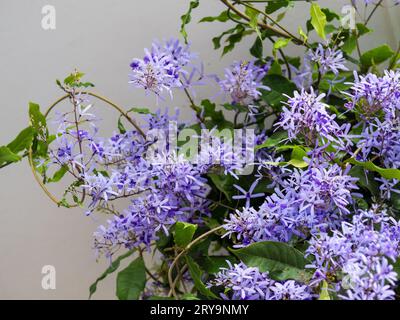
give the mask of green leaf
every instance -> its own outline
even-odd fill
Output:
[[[14,153],[17,153],[26,149],[29,149],[32,143],[34,133],[34,129],[30,126],[21,131],[15,139],[6,146]]]
[[[336,19],[336,20],[340,20],[340,17],[336,12],[332,11],[328,8],[322,8],[321,11],[325,14],[326,18],[327,21],[330,22]]]
[[[125,134],[126,132],[125,126],[123,125],[122,120],[122,115],[120,115],[118,119],[117,125],[118,129],[121,134]]]
[[[197,289],[199,293],[206,297],[209,297],[214,299],[218,299],[218,297],[211,291],[207,288],[203,282],[201,277],[204,273],[200,268],[198,264],[189,256],[184,257],[188,266],[189,272],[194,283],[195,288]]]
[[[223,11],[217,16],[210,16],[202,18],[199,22],[201,23],[204,22],[215,22],[213,21],[225,22],[229,20],[229,18],[228,11]],[[235,18],[236,18],[236,15],[232,14]]]
[[[250,53],[255,57],[258,59],[262,59],[263,55],[263,47],[262,40],[258,37],[257,37],[254,43],[250,49]]]
[[[350,175],[359,179],[357,182],[358,185],[370,191],[373,196],[378,196],[379,194],[379,185],[377,181],[375,180],[372,172],[369,172],[361,166],[354,165],[349,172]]]
[[[185,28],[187,24],[189,24],[191,20],[191,16],[192,10],[198,7],[199,5],[199,0],[193,0],[195,1],[190,1],[188,10],[185,14],[181,16],[181,27],[180,32],[182,35],[185,41],[186,44],[188,35]]]
[[[344,53],[350,54],[356,49],[357,45],[357,39],[356,35],[352,34],[344,41],[344,42],[341,48]]]
[[[274,60],[268,72],[268,75],[273,75],[282,76],[282,69],[278,59],[274,59]]]
[[[55,172],[52,178],[48,179],[47,183],[56,182],[57,182],[61,180],[68,171],[68,166],[66,165],[64,165],[60,167],[60,169]]]
[[[5,146],[1,146],[0,149],[0,165],[4,163],[9,163],[16,162],[21,160],[21,157],[18,155],[12,152],[9,148]]]
[[[292,159],[288,161],[278,162],[266,162],[264,163],[269,165],[276,166],[282,166],[291,165],[298,168],[304,168],[308,166],[308,164],[306,161],[297,159]]]
[[[214,274],[220,271],[220,268],[228,266],[227,261],[229,261],[233,263],[236,262],[236,258],[233,256],[203,256],[198,260],[202,268],[209,274]]]
[[[358,33],[358,36],[361,36],[371,32],[373,31],[367,27],[363,24],[361,23],[357,23],[356,25]]]
[[[372,66],[377,65],[385,61],[394,55],[394,51],[386,44],[368,51],[363,54],[360,59],[361,65],[362,63],[363,70],[367,70]]]
[[[307,153],[305,149],[299,146],[294,146],[292,149],[291,159],[295,159],[300,160],[302,161],[307,155]]]
[[[219,190],[225,195],[227,199],[231,199],[234,193],[234,188],[233,186],[234,182],[234,178],[230,175],[222,175],[211,173],[208,174],[211,180],[217,188]]]
[[[310,13],[311,15],[311,24],[316,32],[321,38],[326,39],[325,31],[326,21],[326,16],[317,3],[313,2],[311,5]]]
[[[97,278],[95,282],[90,286],[89,290],[90,296],[89,294],[89,299],[90,299],[92,295],[96,292],[98,283],[108,276],[110,274],[116,271],[119,267],[122,260],[130,256],[136,250],[131,250],[115,259],[107,269],[103,272],[101,276]]]
[[[255,31],[260,39],[262,38],[261,33],[258,27],[258,20],[259,12],[253,8],[249,7],[246,6],[245,10],[245,14],[250,18],[249,22],[249,26]]]
[[[362,162],[358,161],[353,158],[348,159],[344,162],[360,166],[370,171],[373,171],[379,173],[383,178],[388,179],[395,179],[400,180],[400,170],[398,169],[392,169],[382,168],[376,165],[372,162],[370,161],[366,162]]]
[[[80,72],[75,72],[73,73],[72,73],[67,77],[64,80],[64,84],[68,86],[73,87],[77,85],[80,81],[80,80],[84,75],[84,73]]]
[[[44,115],[40,112],[40,107],[37,103],[30,102],[29,105],[29,117],[33,128],[39,133],[42,129],[46,127],[46,119]]]
[[[221,46],[221,41],[224,36],[228,34],[232,34],[237,28],[236,26],[225,31],[218,36],[213,38],[212,39],[212,40],[214,47],[215,50],[219,49]]]
[[[319,300],[331,300],[330,297],[328,289],[328,283],[324,280],[322,283],[320,295],[318,299]]]
[[[219,129],[228,128],[232,128],[233,124],[225,119],[223,112],[221,110],[217,111],[216,110],[216,104],[207,99],[205,99],[201,101],[201,105],[203,106],[203,115],[205,119],[210,119],[211,121],[210,120],[211,127],[215,127],[216,125]]]
[[[234,49],[237,43],[238,43],[242,40],[244,36],[252,33],[252,31],[250,30],[245,30],[245,28],[241,25],[237,25],[234,30],[235,32],[230,35],[226,40],[227,44],[223,49],[222,56],[223,56]]]
[[[117,285],[116,294],[119,300],[137,300],[145,287],[146,280],[146,276],[145,265],[142,257],[138,257],[117,275]]]
[[[286,78],[280,75],[276,74],[268,74],[263,80],[263,84],[269,87],[271,90],[262,91],[262,98],[267,104],[273,108],[280,110],[282,103],[287,101],[287,95],[292,97],[293,93],[297,88],[295,84]]]
[[[272,277],[278,280],[283,280],[292,279],[300,281],[305,281],[309,278],[309,274],[304,269],[309,262],[300,251],[285,243],[270,241],[266,241],[264,242],[260,242],[254,243],[246,247],[234,250],[231,250],[236,256],[248,266],[253,267],[257,267],[262,272],[268,271]]]
[[[155,115],[155,113],[151,112],[150,109],[143,107],[134,107],[130,108],[127,112],[128,113],[132,112],[140,114],[148,114]]]
[[[286,131],[277,131],[269,137],[267,139],[264,143],[255,147],[256,151],[257,150],[264,148],[268,148],[273,147],[279,144],[288,137]]]
[[[303,39],[303,43],[307,42],[308,38],[307,34],[305,33],[301,27],[300,25],[298,28],[298,32],[299,34],[302,38]]]
[[[280,38],[276,40],[273,46],[273,55],[276,56],[276,52],[280,49],[281,49],[287,46],[291,40],[290,38]]]
[[[288,7],[290,3],[290,1],[288,0],[280,0],[276,1],[268,1],[265,11],[268,14],[270,14],[284,7]]]
[[[195,232],[196,232],[198,226],[194,224],[183,222],[177,222],[175,226],[174,238],[175,242],[179,247],[183,248],[187,246],[192,240]]]

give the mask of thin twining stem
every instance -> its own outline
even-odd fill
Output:
[[[367,25],[374,14],[380,5],[382,4],[383,0],[380,0],[375,6],[365,21],[365,26]]]
[[[126,111],[125,111],[115,103],[108,99],[102,96],[92,92],[88,91],[80,91],[75,94],[86,94],[94,97],[104,102],[119,112],[123,116],[125,117],[127,121],[131,123],[140,134],[144,137],[146,136],[142,129],[139,126],[128,114]],[[58,205],[62,202],[55,196],[51,193],[42,181],[42,180],[37,173],[33,159],[33,151],[31,146],[26,154],[28,157],[28,161],[35,179],[41,188],[49,198],[53,202]],[[47,118],[51,111],[60,103],[71,96],[69,93],[61,97],[51,104],[44,114],[44,117]],[[69,204],[68,207],[71,208],[79,206],[77,204]]]
[[[257,12],[262,15],[268,20],[269,20],[275,25],[283,31],[290,37],[296,40],[301,41],[303,41],[302,40],[298,38],[285,28],[281,25],[274,19],[268,14],[261,10],[245,2],[239,0],[235,2],[243,5],[244,6],[256,11]]]
[[[303,40],[300,39],[289,32],[289,33],[285,31],[282,31],[272,26],[262,22],[257,22],[258,26],[262,28],[262,29],[269,30],[280,36],[285,38],[289,38],[293,39],[293,42],[298,45],[306,45]],[[220,0],[222,3],[234,12],[240,17],[247,21],[248,21],[252,20],[247,15],[235,7],[236,6],[229,1],[227,0]],[[242,5],[249,6],[247,3],[242,3]],[[276,24],[278,26],[282,29],[281,25]],[[259,11],[261,11],[257,9],[253,7],[251,7],[254,9]]]
[[[195,239],[188,244],[175,258],[171,264],[171,265],[168,271],[168,280],[170,287],[170,291],[169,296],[173,295],[176,299],[177,297],[175,289],[176,282],[175,284],[172,275],[173,270],[180,258],[190,250],[192,246],[201,240],[205,238],[211,234],[223,228],[223,226],[219,226],[217,227],[212,229],[206,232]]]

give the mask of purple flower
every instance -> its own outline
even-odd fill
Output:
[[[360,299],[364,300],[379,299],[394,299],[393,287],[397,280],[397,275],[389,261],[394,262],[399,255],[399,230],[400,223],[391,218],[384,209],[374,205],[369,211],[359,211],[353,218],[351,223],[343,222],[340,230],[334,230],[331,236],[326,233],[315,234],[310,241],[310,245],[306,252],[306,256],[314,256],[314,262],[307,267],[315,270],[311,284],[316,284],[323,280],[333,285],[340,297],[347,299]]]
[[[349,69],[343,65],[346,61],[343,56],[343,54],[341,50],[333,48],[324,48],[320,43],[316,50],[312,51],[312,49],[309,53],[311,61],[317,63],[319,68],[319,72],[323,75],[330,71],[337,75],[339,74],[339,70],[347,71]]]
[[[271,280],[267,272],[260,272],[258,268],[254,267],[248,267],[242,262],[233,265],[227,260],[228,268],[221,268],[213,280],[209,282],[208,286],[220,286],[224,287],[226,293],[220,295],[225,300],[307,300],[312,298],[309,288],[305,285],[301,285],[292,280],[281,282]]]
[[[266,90],[270,90],[268,87],[262,84],[262,80],[266,74],[269,67],[268,65],[261,67],[256,65],[252,62],[239,61],[233,64],[230,69],[225,69],[225,78],[218,81],[222,91],[226,94],[230,95],[233,103],[242,105],[246,105],[250,104],[256,100],[261,96],[261,89]]]
[[[234,187],[239,190],[242,194],[243,195],[236,195],[231,198],[237,200],[244,199],[246,200],[246,207],[248,207],[250,206],[250,202],[252,198],[258,198],[264,196],[264,193],[259,193],[253,194],[253,192],[255,189],[259,181],[260,180],[255,180],[252,184],[249,189],[249,191],[245,191],[243,188],[238,185],[234,184]]]
[[[280,121],[275,124],[278,127],[288,132],[289,141],[296,139],[300,136],[303,137],[308,145],[312,145],[318,143],[319,138],[325,139],[330,142],[341,143],[339,138],[344,135],[343,130],[335,121],[335,115],[328,114],[325,104],[321,101],[325,95],[320,93],[317,97],[312,88],[311,88],[309,93],[303,90],[299,94],[296,90],[294,93],[294,97],[289,97],[287,104],[283,109],[280,117]]]
[[[315,230],[325,230],[329,228],[337,228],[345,215],[349,215],[348,205],[353,202],[352,197],[352,190],[357,189],[355,183],[357,179],[348,175],[349,167],[344,171],[336,164],[332,166],[311,166],[305,170],[295,170],[278,184],[275,189],[275,193],[268,197],[258,210],[252,207],[238,210],[225,220],[224,228],[228,231],[224,236],[230,236],[235,234],[239,243],[234,246],[241,247],[254,242],[270,240],[288,242],[294,235],[304,238]]]
[[[350,98],[352,100],[345,105],[350,109],[354,109],[355,108],[360,111],[366,120],[375,118],[380,110],[383,110],[385,114],[385,119],[388,120],[395,118],[395,114],[396,110],[400,109],[400,71],[389,71],[385,70],[383,77],[378,77],[377,75],[370,73],[365,76],[359,76],[355,72],[355,81],[351,89],[351,93],[346,93]]]
[[[185,69],[195,57],[189,50],[189,46],[184,46],[180,44],[179,40],[172,39],[164,43],[154,42],[152,46],[151,50],[146,49],[144,59],[134,59],[130,65],[132,70],[130,76],[130,83],[136,87],[145,89],[146,92],[152,92],[159,96],[165,91],[172,95],[172,88],[182,88],[186,86],[188,77],[183,83],[182,76],[191,73]]]
[[[360,138],[356,146],[362,149],[359,156],[362,160],[367,161],[377,157],[381,159],[385,167],[390,168],[400,168],[400,124],[399,119],[395,118],[381,122],[378,118],[366,124],[361,134],[361,140]]]

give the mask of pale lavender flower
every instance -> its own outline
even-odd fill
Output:
[[[218,287],[219,286],[223,287],[227,293],[221,294],[221,297],[225,300],[308,300],[312,298],[309,288],[305,285],[301,285],[292,280],[280,282],[275,281],[270,278],[267,272],[260,272],[258,268],[254,267],[248,267],[242,262],[233,265],[227,260],[228,268],[221,268],[213,280],[208,283],[208,287],[214,286]]]
[[[233,103],[243,105],[251,104],[261,96],[261,90],[270,90],[268,87],[262,84],[262,80],[268,71],[269,66],[267,65],[260,67],[251,62],[240,61],[235,63],[229,68],[225,69],[225,78],[218,81],[222,91],[226,94],[230,95]]]
[[[279,122],[274,125],[288,131],[288,137],[290,141],[296,139],[300,136],[304,138],[308,144],[317,144],[319,137],[325,139],[330,142],[341,143],[340,138],[343,134],[343,129],[339,126],[335,120],[335,115],[331,115],[326,111],[326,106],[322,101],[325,95],[325,94],[316,95],[311,87],[310,92],[309,93],[302,89],[301,93],[295,91],[293,97],[289,97],[285,107],[283,107]]]
[[[314,285],[323,280],[333,285],[340,296],[346,299],[376,299],[381,300],[394,298],[393,287],[398,279],[389,260],[393,263],[399,255],[399,229],[400,223],[391,218],[384,209],[375,205],[369,210],[365,211],[361,210],[354,215],[351,223],[343,222],[340,230],[334,230],[331,236],[326,233],[316,233],[310,241],[310,245],[306,252],[306,256],[314,256],[314,262],[307,267],[315,270],[311,284]]]
[[[351,93],[344,93],[350,96],[351,101],[345,105],[350,109],[356,108],[361,111],[366,120],[375,118],[380,110],[383,110],[385,114],[385,119],[388,120],[395,118],[395,112],[400,109],[400,71],[389,71],[385,70],[383,77],[378,77],[377,75],[370,73],[365,76],[358,76],[355,71],[355,81],[351,89]]]
[[[258,209],[246,207],[231,214],[223,226],[227,232],[224,236],[230,236],[235,235],[239,243],[234,246],[242,247],[254,242],[270,240],[288,242],[294,236],[305,238],[315,230],[337,229],[344,217],[350,213],[348,206],[353,202],[352,191],[358,188],[354,183],[358,180],[348,175],[349,167],[344,171],[336,164],[332,166],[312,166],[305,170],[294,170],[276,186],[274,194],[266,197],[265,201]]]
[[[338,75],[340,70],[346,71],[349,70],[344,64],[346,61],[343,56],[343,54],[341,50],[333,48],[324,48],[320,43],[316,49],[310,51],[310,57],[311,61],[317,63],[319,68],[319,72],[323,75],[330,71],[337,75]]]
[[[264,195],[264,193],[259,193],[253,194],[253,192],[257,186],[259,181],[259,180],[256,179],[252,184],[247,192],[241,186],[234,184],[234,187],[242,193],[242,195],[236,195],[231,198],[236,200],[245,199],[246,201],[246,207],[249,207],[251,199],[256,198],[263,197]]]
[[[148,92],[152,92],[159,96],[166,90],[172,96],[172,88],[184,88],[185,86],[180,76],[189,74],[189,72],[185,69],[195,57],[189,50],[189,46],[182,46],[178,40],[172,39],[164,43],[154,42],[152,46],[151,50],[146,49],[144,59],[134,59],[130,65],[132,70],[130,76],[130,83],[137,87],[145,89]]]

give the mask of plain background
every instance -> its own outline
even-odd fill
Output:
[[[132,58],[143,56],[143,47],[149,47],[152,40],[179,36],[180,16],[187,9],[188,1],[184,0],[56,0],[0,0],[0,145],[8,143],[27,123],[27,105],[29,101],[35,101],[45,108],[61,94],[55,84],[55,79],[62,78],[75,68],[85,72],[88,79],[96,84],[96,91],[110,98],[125,107],[140,106],[156,107],[154,96],[147,97],[140,91],[128,86],[129,63]],[[87,299],[88,287],[107,266],[107,262],[103,260],[96,262],[92,248],[92,234],[101,220],[85,217],[82,209],[70,209],[58,208],[51,203],[34,181],[26,160],[0,171],[0,299]],[[207,73],[223,74],[223,68],[235,60],[248,58],[246,45],[254,42],[254,36],[245,41],[232,53],[221,59],[220,51],[215,52],[212,47],[211,38],[229,27],[224,24],[198,24],[200,17],[218,14],[223,7],[218,0],[202,0],[200,7],[193,13],[193,21],[188,28],[193,50],[204,60]],[[399,39],[399,8],[380,10],[371,24],[376,33],[363,42],[361,47],[366,48],[386,42],[395,47]],[[284,20],[289,29],[296,32],[298,25],[304,25],[308,16],[309,4],[304,3]],[[46,31],[41,28],[42,7],[48,4],[56,7],[56,31]],[[56,290],[43,290],[41,286],[43,265],[53,265],[56,269]],[[101,299],[114,299],[115,277],[111,276],[101,283],[94,298]],[[166,101],[158,106],[180,107],[185,117],[192,117],[184,106],[183,97],[178,93],[175,102]],[[104,125],[111,130],[115,125],[115,115],[99,110],[104,120]],[[199,98],[216,95],[215,86],[201,88],[198,94]],[[320,1],[322,6],[329,6],[338,9],[349,1]],[[51,189],[57,194],[62,194],[62,185]],[[265,51],[270,52],[270,44],[266,44]],[[290,48],[293,53],[299,48]]]

